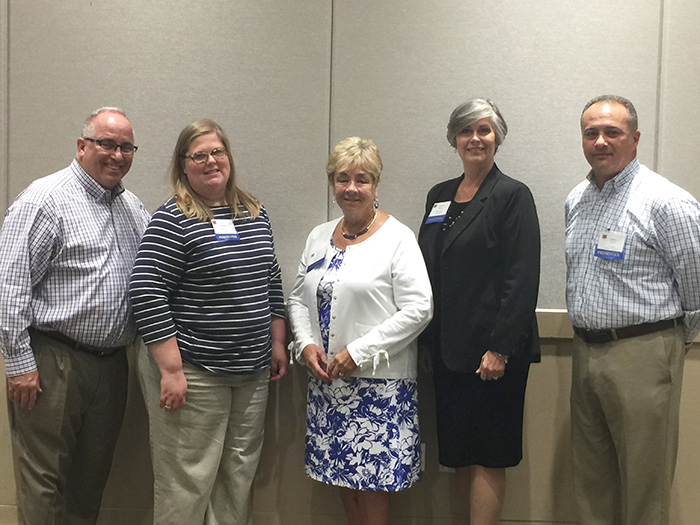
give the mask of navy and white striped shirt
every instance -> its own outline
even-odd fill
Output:
[[[19,195],[7,212],[0,235],[0,348],[4,356],[7,375],[14,376],[37,370],[27,330],[29,326],[42,330],[57,331],[79,342],[103,348],[122,346],[132,342],[136,334],[128,298],[129,279],[140,239],[149,220],[149,214],[136,196],[125,190],[121,182],[112,190],[105,189],[86,173],[75,159],[68,168],[35,181]]]
[[[235,241],[218,241],[211,223],[185,217],[172,198],[155,213],[141,243],[131,280],[130,294],[138,329],[147,345],[176,336],[182,359],[216,373],[249,373],[262,370],[271,364],[271,316],[285,317],[281,273],[275,254],[272,232],[267,214],[263,207],[258,218],[252,220],[247,212],[244,217],[234,219],[234,225],[241,238]],[[229,206],[211,208],[216,219],[233,219]]]
[[[658,321],[684,316],[685,341],[692,341],[700,330],[700,205],[689,193],[638,163],[636,159],[599,189],[590,176],[571,191],[566,201],[566,245],[567,279],[566,298],[570,320],[575,326],[593,329],[608,329]],[[623,260],[614,260],[593,256],[601,234],[608,231],[625,235]]]

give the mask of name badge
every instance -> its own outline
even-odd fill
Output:
[[[626,237],[624,234],[612,232],[602,232],[599,237],[594,254],[597,257],[612,260],[624,260],[624,249]]]
[[[452,201],[436,202],[432,208],[425,221],[425,224],[437,223],[438,222],[443,222],[450,205]]]
[[[229,219],[214,219],[211,221],[217,241],[223,242],[230,241],[236,241],[240,240],[240,235],[237,231],[234,225],[233,220]]]
[[[306,272],[308,273],[313,270],[322,267],[323,264],[325,260],[325,254],[322,254],[321,257],[308,265],[307,264]],[[312,260],[315,255],[316,254],[311,254],[311,258]]]

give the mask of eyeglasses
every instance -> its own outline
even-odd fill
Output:
[[[96,139],[87,137],[83,137],[83,139],[97,144],[102,148],[108,151],[116,151],[118,147],[124,155],[129,155],[134,153],[139,148],[133,144],[129,142],[125,142],[120,144],[112,139]]]
[[[183,155],[182,158],[190,158],[194,162],[198,164],[203,163],[207,161],[210,155],[215,159],[223,159],[227,153],[225,148],[217,148],[208,153],[206,152],[197,152],[191,155]]]

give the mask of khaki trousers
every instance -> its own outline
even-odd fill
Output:
[[[574,483],[582,525],[622,524],[629,525],[660,525],[669,523],[670,493],[678,449],[679,411],[685,352],[682,327],[676,327],[648,335],[602,344],[588,344],[576,336],[574,340],[571,404]]]
[[[110,357],[99,357],[73,349],[32,329],[31,342],[39,372],[39,380],[42,391],[33,410],[20,409],[8,400],[8,407],[17,493],[18,517],[20,525],[86,525],[95,523],[99,512],[102,495],[110,470],[114,450],[122,423],[127,394],[128,365],[125,352],[121,351]]]
[[[223,376],[183,363],[188,386],[185,406],[175,413],[167,412],[159,407],[160,393],[160,372],[149,351],[142,346],[138,359],[139,377],[149,417],[150,437],[154,476],[154,525],[247,525],[251,523],[250,500],[251,489],[263,445],[265,415],[269,388],[269,371],[254,374]]]

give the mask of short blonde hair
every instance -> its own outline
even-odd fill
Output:
[[[229,141],[223,129],[214,121],[207,119],[201,119],[190,124],[181,131],[174,150],[170,168],[171,185],[175,196],[177,206],[186,217],[206,221],[214,218],[212,211],[192,188],[184,170],[186,155],[192,142],[200,136],[215,133],[224,145],[229,161],[231,170],[226,187],[226,200],[232,211],[234,217],[239,217],[242,211],[241,207],[246,209],[252,218],[257,218],[261,208],[260,202],[252,195],[237,187],[235,183],[235,169]]]
[[[355,168],[360,169],[368,173],[372,178],[373,187],[376,187],[379,183],[381,173],[383,166],[376,144],[371,140],[358,137],[349,137],[336,144],[333,148],[329,157],[326,169],[329,185],[333,186],[334,182],[334,176],[336,173]]]

